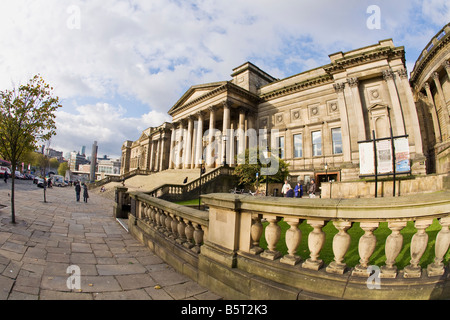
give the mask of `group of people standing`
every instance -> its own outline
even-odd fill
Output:
[[[81,186],[79,181],[76,181],[75,183],[76,201],[78,202],[80,201],[81,191],[82,187],[83,189],[83,199],[86,204],[89,197],[89,195],[87,185],[84,183],[83,182]]]
[[[287,180],[285,180],[285,184],[283,186],[281,191],[284,197],[293,198],[302,198],[304,193],[303,186],[301,182],[299,180],[298,182],[294,189],[291,186]],[[312,179],[308,188],[307,193],[310,198],[315,198],[316,188],[315,180],[313,179]]]

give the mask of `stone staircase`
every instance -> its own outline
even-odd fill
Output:
[[[125,180],[125,186],[130,191],[150,192],[151,191],[168,184],[175,185],[183,185],[183,182],[186,177],[188,178],[188,184],[200,177],[200,169],[173,169],[155,173],[148,175],[136,175]],[[115,196],[115,186],[122,186],[122,182],[110,182],[104,185],[106,191],[102,193],[100,187],[90,191],[113,200]],[[205,175],[207,175],[215,169],[207,169]]]

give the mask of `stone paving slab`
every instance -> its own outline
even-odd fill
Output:
[[[10,184],[0,183],[0,300],[182,300],[186,299],[205,300],[220,300],[220,296],[200,286],[186,276],[180,274],[126,232],[112,216],[113,201],[91,192],[89,203],[76,202],[74,188],[53,188],[47,190],[47,204],[43,200],[43,189],[39,189],[30,181],[16,181],[16,225],[11,224],[9,202]],[[68,268],[75,265],[79,268],[81,289],[68,288],[74,274],[68,272]]]

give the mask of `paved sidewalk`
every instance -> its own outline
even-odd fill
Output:
[[[125,231],[112,216],[112,201],[92,193],[88,203],[76,202],[74,188],[55,188],[47,190],[47,204],[43,200],[43,189],[38,188],[30,181],[17,181],[16,194],[16,225],[11,225],[10,197],[10,179],[7,185],[0,181],[0,300],[162,300],[219,300],[221,297],[207,290],[185,276],[178,273]],[[71,265],[80,270],[82,276],[77,278],[67,270]],[[68,278],[70,283],[77,285],[76,279],[80,279],[81,289],[68,289]],[[8,206],[2,209],[1,205]]]

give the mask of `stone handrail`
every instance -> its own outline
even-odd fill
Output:
[[[129,197],[135,201],[133,216],[140,222],[157,231],[196,253],[200,253],[200,247],[203,243],[205,234],[207,234],[209,217],[207,213],[187,207],[171,203],[154,197],[150,195],[138,192],[129,192]]]
[[[204,185],[209,182],[215,179],[223,174],[230,174],[230,170],[234,170],[232,168],[220,167],[206,173],[200,177],[186,184],[165,184],[156,188],[151,191],[146,193],[154,197],[160,197],[164,195],[174,196],[189,193],[197,189],[202,185]]]
[[[354,268],[353,274],[365,277],[370,275],[368,263],[375,249],[377,239],[373,233],[379,226],[380,222],[388,222],[388,226],[392,233],[386,240],[385,246],[386,265],[381,268],[381,277],[393,278],[397,276],[395,261],[403,246],[403,238],[400,232],[406,225],[407,221],[414,221],[417,232],[413,237],[411,243],[411,262],[404,270],[404,277],[412,278],[421,277],[420,260],[428,244],[428,236],[425,229],[429,227],[435,218],[439,220],[442,228],[436,239],[435,250],[435,261],[427,267],[429,276],[443,275],[445,270],[442,262],[449,247],[450,239],[450,192],[445,191],[426,195],[393,199],[355,199],[348,200],[312,199],[261,198],[223,194],[204,195],[203,202],[210,207],[211,233],[209,240],[228,248],[260,256],[264,259],[275,260],[281,257],[279,263],[295,265],[302,261],[296,253],[301,241],[307,241],[311,256],[302,263],[301,268],[319,270],[324,264],[319,258],[326,236],[322,229],[330,220],[339,231],[333,238],[334,261],[326,267],[326,272],[342,274],[348,269],[344,259],[350,244],[351,238],[347,231],[354,222],[358,222],[365,233],[359,240],[359,248],[360,264]],[[228,209],[230,216],[240,215],[240,223],[234,232],[239,232],[239,236],[233,238],[241,240],[234,243],[232,238],[215,237],[216,212],[220,212],[220,219],[224,222],[223,214]],[[291,226],[286,232],[285,241],[288,252],[284,257],[275,249],[281,237],[281,230],[277,223],[282,219]],[[299,225],[305,219],[313,229],[307,240],[303,240]],[[263,231],[262,218],[269,223],[265,231],[265,238],[268,248],[264,251],[259,245]]]

